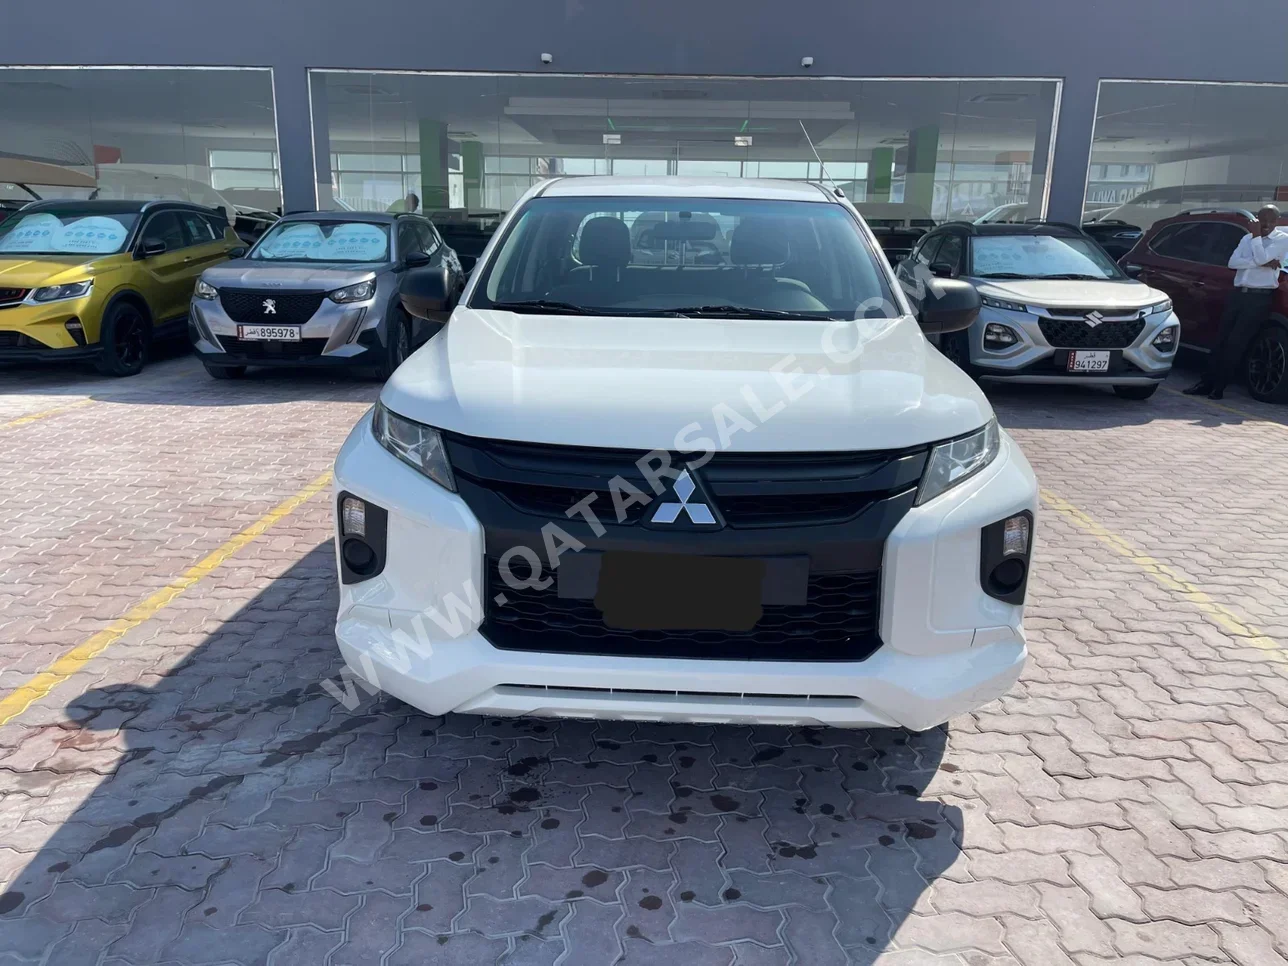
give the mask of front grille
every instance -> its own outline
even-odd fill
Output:
[[[0,331],[0,348],[19,348],[44,349],[49,347],[22,333],[13,331]]]
[[[250,290],[223,288],[219,290],[219,300],[225,311],[237,323],[285,324],[303,324],[309,321],[317,311],[326,296],[325,292],[286,292],[275,290]],[[271,313],[265,311],[266,300],[271,300],[275,311]]]
[[[1140,335],[1145,325],[1144,318],[1121,321],[1107,321],[1093,327],[1081,317],[1076,319],[1061,319],[1039,318],[1039,324],[1043,337],[1052,347],[1083,349],[1118,349],[1130,347]],[[1071,314],[1074,310],[1061,310],[1062,315],[1067,311]]]
[[[328,340],[325,338],[303,339],[297,342],[277,341],[244,340],[233,336],[221,335],[217,338],[228,353],[249,359],[280,360],[315,358],[321,355]]]
[[[734,529],[827,525],[850,521],[877,502],[918,484],[927,454],[924,448],[890,451],[822,453],[716,454],[698,471],[727,525]],[[636,464],[646,451],[546,445],[449,436],[446,445],[456,476],[495,493],[516,510],[535,517],[565,519],[567,509],[594,493],[593,512],[608,522],[616,522],[609,482],[619,476],[650,496],[650,484]],[[634,503],[626,509],[625,525],[634,526],[651,515],[654,506]],[[680,465],[682,458],[672,457],[672,465]]]
[[[605,626],[602,615],[592,600],[560,598],[554,581],[545,589],[513,589],[501,579],[498,557],[487,558],[487,604],[481,632],[495,647],[511,650],[680,659],[818,661],[860,661],[879,649],[878,624],[880,605],[880,573],[864,572],[813,574],[809,580],[806,604],[785,606],[764,605],[762,619],[748,632],[704,630],[621,630]],[[505,603],[497,603],[497,595],[503,595]]]
[[[29,290],[25,289],[0,287],[0,308],[10,307],[19,304],[27,297]]]

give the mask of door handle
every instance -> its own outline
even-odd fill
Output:
[[[192,261],[192,256],[185,256],[183,260],[186,264],[187,263]]]

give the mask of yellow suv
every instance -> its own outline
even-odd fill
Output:
[[[125,377],[141,371],[153,340],[186,337],[189,302],[196,281],[205,268],[245,252],[221,211],[186,203],[165,201],[47,201],[27,205],[0,224],[0,362],[91,359],[102,373]]]

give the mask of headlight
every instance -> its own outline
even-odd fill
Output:
[[[218,292],[216,288],[200,278],[194,288],[194,296],[201,299],[212,300],[218,298]]]
[[[1146,315],[1152,315],[1162,313],[1170,313],[1174,309],[1170,300],[1164,300],[1164,301],[1148,306],[1145,310]]]
[[[916,505],[920,505],[936,497],[969,478],[992,462],[999,452],[1000,444],[1000,432],[996,419],[992,419],[985,427],[968,436],[936,445],[933,449],[916,497]]]
[[[439,430],[399,416],[377,403],[373,412],[372,431],[377,441],[391,453],[429,478],[449,490],[455,491],[454,480]]]
[[[91,291],[93,283],[92,279],[60,285],[37,288],[29,295],[32,302],[42,303],[84,297]]]
[[[361,301],[371,298],[375,294],[376,284],[374,278],[330,292],[329,297],[337,303],[345,303]]]
[[[981,298],[982,305],[1014,312],[1027,313],[1028,309],[1025,305],[991,297],[985,296]]]

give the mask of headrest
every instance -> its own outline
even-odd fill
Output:
[[[763,217],[750,217],[742,220],[733,231],[730,242],[730,261],[737,265],[778,265],[788,261],[790,253],[788,241],[780,221]]]
[[[620,268],[630,264],[632,253],[630,231],[624,221],[610,216],[599,216],[591,219],[582,226],[578,258],[582,264],[598,267]]]

